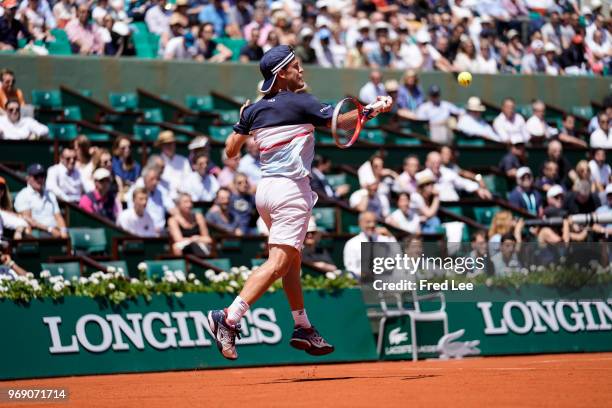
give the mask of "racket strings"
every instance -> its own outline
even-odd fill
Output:
[[[347,104],[346,111],[340,114],[337,121],[337,127],[336,131],[339,137],[343,139],[344,143],[348,143],[351,140],[358,125],[359,119],[359,115],[355,105]]]

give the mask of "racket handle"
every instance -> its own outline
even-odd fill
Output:
[[[375,112],[381,110],[385,105],[385,101],[381,100],[373,103],[364,108],[364,112],[363,110],[364,116],[368,119],[370,119],[370,115]]]

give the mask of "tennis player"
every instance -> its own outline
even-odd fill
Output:
[[[224,357],[233,360],[239,358],[234,342],[239,335],[241,318],[277,279],[282,278],[284,287],[296,326],[289,344],[312,355],[325,355],[334,351],[334,347],[326,341],[309,321],[304,305],[300,275],[301,251],[312,209],[318,197],[311,191],[309,178],[314,152],[314,126],[330,126],[333,110],[332,106],[321,104],[314,96],[299,91],[304,88],[303,68],[290,47],[281,45],[269,50],[262,58],[259,68],[265,80],[260,90],[265,96],[255,103],[244,108],[232,134],[227,138],[225,150],[227,157],[236,157],[248,138],[252,136],[259,149],[262,175],[256,194],[256,205],[259,213],[269,230],[269,259],[250,275],[241,292],[227,309],[210,311],[208,319],[218,347]],[[387,96],[383,107],[371,112],[370,117],[389,109],[392,102]]]

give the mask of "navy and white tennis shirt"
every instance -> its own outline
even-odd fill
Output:
[[[295,93],[288,91],[281,91],[274,95],[266,96],[254,104],[245,108],[240,120],[233,128],[236,133],[244,135],[252,135],[260,151],[260,157],[262,177],[281,176],[297,180],[309,176],[314,155],[314,126],[325,126],[331,119],[333,111],[332,106],[320,103],[314,96],[304,93]]]

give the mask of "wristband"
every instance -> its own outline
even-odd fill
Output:
[[[60,231],[61,233],[65,233],[67,232],[67,228],[66,227],[62,227],[61,229],[60,227]]]
[[[47,230],[48,233],[52,234],[53,230],[53,227],[48,227]]]

